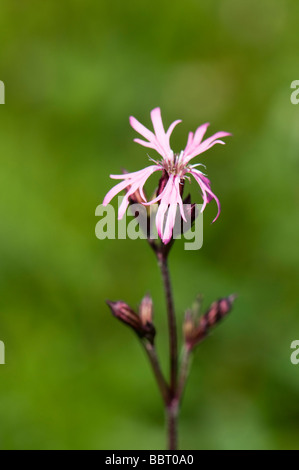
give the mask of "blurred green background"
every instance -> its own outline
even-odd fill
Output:
[[[6,343],[6,365],[0,366],[0,445],[1,449],[164,449],[165,440],[163,408],[148,363],[134,335],[111,316],[104,299],[123,299],[135,307],[148,290],[154,298],[158,349],[167,370],[167,335],[164,300],[158,271],[153,254],[143,240],[98,240],[95,236],[95,209],[113,183],[108,174],[119,173],[121,166],[133,172],[147,165],[146,150],[132,142],[135,133],[128,125],[129,114],[150,126],[149,111],[159,105],[166,125],[176,119],[183,118],[172,139],[173,149],[183,149],[188,131],[207,121],[211,122],[210,134],[222,129],[234,133],[225,147],[216,146],[197,160],[206,164],[212,187],[223,203],[221,217],[211,226],[217,207],[212,202],[204,213],[204,245],[200,251],[184,252],[182,242],[176,242],[170,261],[179,323],[198,293],[204,294],[206,308],[216,298],[236,292],[240,295],[231,316],[197,349],[182,409],[180,425],[181,449],[299,449],[299,367],[290,363],[290,343],[299,338],[298,299],[299,263],[298,234],[299,106],[290,104],[291,82],[298,78],[298,30],[299,4],[296,0],[115,1],[67,0],[59,2],[3,0],[0,9],[0,78],[6,84],[6,104],[0,107],[0,339]]]

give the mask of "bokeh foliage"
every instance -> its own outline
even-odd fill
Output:
[[[204,246],[197,252],[186,252],[179,241],[173,250],[170,261],[179,322],[199,291],[205,295],[205,307],[216,298],[236,291],[239,295],[234,312],[197,351],[182,410],[180,428],[182,449],[260,449],[299,448],[298,366],[290,364],[290,342],[299,337],[298,304],[299,259],[298,234],[299,107],[290,103],[290,83],[298,77],[298,31],[299,3],[294,0],[192,0],[94,1],[90,0],[38,1],[3,0],[0,9],[0,78],[6,84],[6,104],[0,107],[0,339],[6,343],[6,366],[0,366],[0,448],[5,449],[164,449],[163,409],[149,367],[134,336],[111,316],[104,299],[123,299],[135,306],[148,290],[154,298],[159,350],[166,368],[167,343],[164,301],[155,259],[144,241],[98,241],[95,236],[95,210],[112,183],[108,176],[124,167],[133,172],[147,164],[146,150],[132,143],[134,133],[127,124],[130,113],[149,126],[149,110],[160,105],[166,125],[178,118],[183,119],[172,140],[174,149],[183,149],[188,131],[209,120],[212,131],[225,130],[233,132],[225,147],[216,146],[198,160],[208,165],[206,169],[223,207],[220,219],[211,226],[217,208],[211,203],[204,214]]]

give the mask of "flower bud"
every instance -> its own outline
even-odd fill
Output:
[[[197,207],[195,203],[191,203],[191,196],[189,193],[188,196],[185,198],[183,202],[186,207],[187,205],[186,209],[185,214],[188,221],[190,220],[191,224],[191,228],[192,227],[194,223],[196,218],[198,217],[198,211]]]
[[[139,314],[142,324],[145,326],[149,324],[152,324],[153,314],[153,303],[151,297],[147,294],[142,300],[140,305],[139,308]]]
[[[163,169],[162,175],[159,181],[158,186],[156,193],[156,196],[158,196],[162,193],[165,188],[166,185],[169,178],[168,173],[164,170]]]
[[[234,301],[236,297],[235,295],[228,296],[230,297],[220,299],[212,304],[208,310],[200,319],[196,321],[192,316],[190,311],[186,312],[185,320],[183,328],[185,343],[188,349],[191,350],[205,338],[208,334],[211,328],[215,326],[219,322],[230,312]]]
[[[112,301],[107,301],[107,303],[110,308],[113,315],[125,324],[133,329],[140,338],[146,338],[152,345],[154,342],[154,338],[156,333],[153,325],[150,320],[146,321],[142,319],[141,315],[139,315],[128,305],[122,301],[110,302]],[[145,314],[149,319],[149,313],[143,313],[143,317]],[[147,311],[149,308],[147,305]]]
[[[192,338],[194,330],[196,325],[195,324],[194,319],[190,310],[187,310],[185,314],[185,319],[183,325],[183,334],[186,341],[187,343]]]

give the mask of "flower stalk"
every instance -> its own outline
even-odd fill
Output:
[[[163,283],[165,294],[167,311],[169,334],[170,363],[170,389],[173,396],[175,394],[177,382],[178,364],[177,341],[177,331],[173,297],[168,264],[167,256],[161,251],[157,253],[158,263],[161,271]]]
[[[142,342],[143,345],[149,360],[158,386],[165,406],[169,403],[170,393],[169,387],[163,375],[155,347],[147,341]]]

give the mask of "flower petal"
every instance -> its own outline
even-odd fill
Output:
[[[187,164],[191,159],[200,154],[206,151],[210,148],[217,143],[226,144],[222,141],[218,139],[223,138],[221,137],[231,136],[231,134],[226,132],[219,132],[210,137],[202,142],[202,139],[206,131],[209,124],[207,123],[198,128],[194,136],[194,138],[190,137],[190,133],[188,140],[187,145],[184,151],[184,163]]]
[[[106,195],[104,199],[103,204],[105,206],[120,192],[124,189],[130,187],[119,209],[118,217],[121,218],[126,210],[129,203],[129,196],[135,192],[135,191],[139,190],[142,197],[146,200],[144,195],[143,188],[145,183],[151,174],[162,169],[159,165],[152,165],[136,172],[131,173],[127,173],[120,175],[109,175],[114,179],[123,179],[124,181],[120,182],[109,191]]]
[[[210,123],[206,123],[197,128],[197,129],[194,136],[194,144],[197,145],[201,143],[204,136],[206,132],[208,127],[209,127]]]
[[[210,123],[206,123],[197,128],[193,137],[193,133],[189,133],[188,138],[187,144],[185,149],[184,154],[187,155],[191,154],[201,142],[203,137],[205,134]]]
[[[173,229],[175,222],[177,210],[177,204],[174,204],[174,203],[169,206],[166,221],[163,235],[162,240],[164,244],[170,243],[169,242],[172,237]]]
[[[163,242],[163,235],[164,217],[171,199],[171,193],[173,189],[173,175],[170,175],[169,179],[164,189],[158,198],[156,198],[155,199],[161,199],[161,202],[158,208],[157,214],[156,217],[156,225],[158,233]],[[149,202],[154,204],[154,200]]]
[[[175,182],[176,192],[176,204],[178,204],[180,209],[180,213],[182,218],[185,222],[187,222],[186,217],[184,211],[183,203],[180,192],[180,187],[179,189],[180,183],[180,179],[181,178],[177,177]]]
[[[156,150],[156,145],[150,142],[145,141],[141,139],[136,138],[135,137],[134,142],[139,144],[145,147],[151,148],[155,150]]]
[[[202,175],[200,171],[192,169],[189,173],[192,174],[195,179],[199,185],[202,191],[203,199],[204,203],[201,212],[203,212],[205,208],[207,203],[208,203],[213,199],[216,201],[218,209],[217,215],[213,221],[213,223],[217,220],[220,214],[221,208],[219,199],[217,197],[212,191],[210,187],[210,181],[203,175]]]
[[[156,108],[151,111],[151,118],[155,133],[157,140],[165,152],[166,154],[169,150],[169,138],[167,142],[167,137],[164,128],[161,115],[161,111],[160,108]]]
[[[143,125],[135,118],[132,115],[129,119],[130,124],[133,129],[149,141],[153,141],[155,137],[155,135]]]
[[[168,205],[166,204],[160,204],[157,211],[156,218],[156,226],[158,233],[159,236],[162,240],[163,242],[163,234],[164,220],[165,214],[168,208]]]
[[[127,187],[130,183],[126,180],[119,183],[111,189],[110,190],[106,195],[103,201],[103,206],[105,206],[120,192]]]
[[[163,168],[159,165],[151,165],[151,166],[144,168],[135,172],[128,173],[124,173],[120,175],[110,175],[110,178],[115,179],[131,179],[131,178],[135,179],[140,176],[147,173],[151,174],[153,172],[159,170],[160,170]]]
[[[156,108],[151,111],[151,118],[155,133],[152,132],[142,125],[138,120],[131,116],[130,119],[130,123],[134,130],[135,130],[146,139],[148,140],[148,142],[144,140],[140,139],[134,139],[134,141],[145,147],[151,148],[157,151],[165,160],[169,160],[173,158],[173,153],[171,149],[169,140],[172,132],[174,128],[180,121],[178,120],[172,123],[166,133],[163,125],[160,108]]]
[[[180,181],[180,177],[176,176],[170,175],[169,179],[166,185],[164,190],[161,194],[161,201],[157,212],[156,219],[156,225],[159,236],[164,244],[168,243],[172,237],[173,230],[175,223],[178,205],[180,209],[181,216],[186,223],[186,217],[184,211],[182,199],[180,193],[179,187]]]
[[[169,139],[173,131],[177,124],[181,123],[183,121],[179,120],[177,120],[173,122],[169,127],[166,133],[166,134],[168,138]]]

